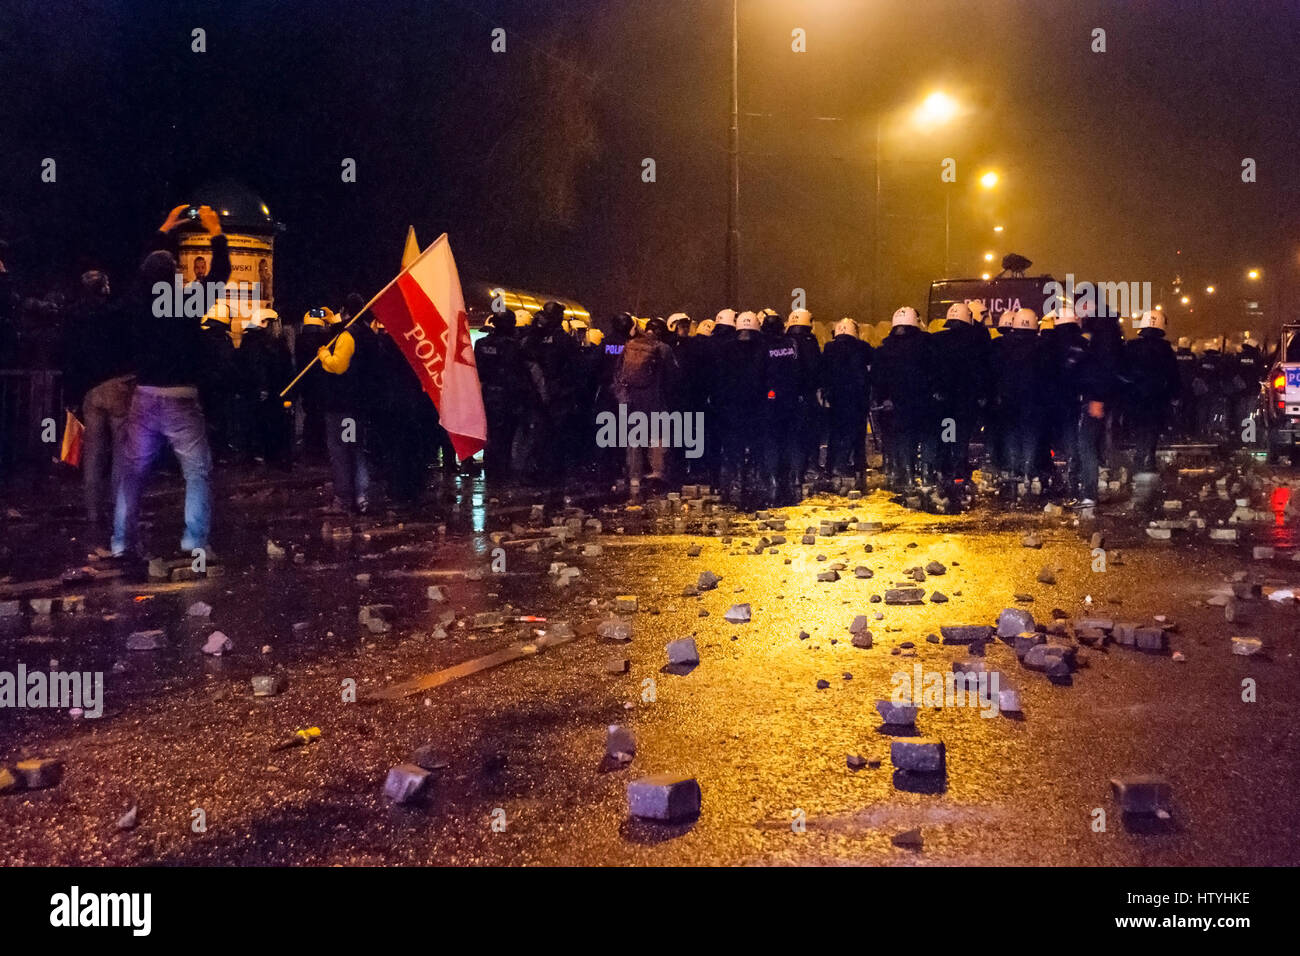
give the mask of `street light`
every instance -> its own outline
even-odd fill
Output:
[[[936,91],[927,96],[914,113],[914,121],[918,126],[925,128],[943,125],[951,121],[958,113],[959,107],[956,101],[945,93]]]
[[[987,262],[992,262],[994,259],[994,252],[988,252],[984,254],[984,260]]]
[[[1180,300],[1182,304],[1187,305],[1190,303],[1190,297],[1183,295]]]
[[[728,214],[726,245],[726,285],[727,307],[733,307],[737,305],[739,274],[739,125],[738,60],[738,0],[733,0],[732,6],[731,67],[731,113],[728,140],[729,179]]]
[[[1253,281],[1259,279],[1260,275],[1260,271],[1257,269],[1250,269],[1247,274],[1248,279]]]
[[[959,114],[960,106],[955,99],[939,90],[928,95],[912,114],[913,125],[922,130],[928,130],[947,124]],[[878,114],[875,125],[875,190],[873,256],[873,279],[871,297],[871,306],[874,314],[876,290],[880,284],[879,279],[881,208],[881,122]],[[948,270],[949,224],[948,214],[949,202],[945,191],[945,274]]]
[[[996,233],[1000,233],[1004,231],[1004,227],[1001,225],[996,225],[993,230]]]
[[[983,174],[979,180],[984,189],[992,189],[998,184],[999,178],[998,174],[993,171],[988,171]]]
[[[1208,285],[1205,290],[1207,294],[1214,294],[1216,288],[1212,285]]]

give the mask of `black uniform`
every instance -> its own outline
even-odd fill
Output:
[[[799,368],[800,386],[799,438],[796,445],[797,451],[795,470],[796,476],[801,479],[810,471],[821,471],[821,448],[825,426],[823,410],[818,394],[823,378],[821,370],[822,359],[821,348],[810,327],[792,324],[785,334],[795,346]]]
[[[894,327],[875,352],[874,384],[882,401],[892,406],[882,417],[891,482],[896,489],[909,488],[920,474],[917,456],[923,453],[933,455],[931,425],[934,421],[933,358],[929,334],[915,326],[899,325]]]
[[[1170,403],[1179,396],[1180,385],[1178,361],[1162,329],[1147,328],[1141,330],[1137,337],[1127,342],[1124,348],[1124,369],[1122,374],[1126,403],[1126,417],[1131,427],[1135,448],[1135,469],[1140,472],[1154,471],[1156,446],[1167,417]]]
[[[234,352],[239,448],[241,453],[287,469],[290,462],[292,422],[278,394],[292,378],[292,360],[287,345],[269,330],[251,326],[243,332],[239,349]]]
[[[533,403],[535,396],[532,377],[515,329],[494,329],[474,345],[475,360],[481,385],[488,430],[488,441],[484,456],[485,476],[490,480],[509,479],[513,470],[512,448],[524,409]]]
[[[1043,353],[1036,329],[1008,329],[992,343],[994,378],[994,409],[1000,425],[999,436],[1002,443],[999,459],[1004,467],[1015,477],[1028,480],[1036,470],[1038,458],[1038,441],[1042,428],[1043,410],[1041,393],[1044,386]]]
[[[528,361],[535,364],[540,374],[540,399],[535,427],[535,453],[539,479],[556,491],[560,490],[574,462],[578,439],[578,429],[585,426],[579,421],[580,403],[576,377],[581,358],[578,343],[561,327],[559,314],[549,320],[544,309],[535,316],[534,324],[522,342],[523,352]]]
[[[228,324],[212,319],[201,324],[198,335],[203,364],[200,374],[199,391],[207,419],[213,458],[228,458],[234,446],[236,411],[235,393],[238,374],[235,359],[235,351]]]
[[[1246,420],[1254,412],[1259,394],[1259,387],[1265,372],[1265,360],[1258,346],[1248,343],[1243,345],[1237,354],[1225,357],[1225,364],[1230,370],[1231,413],[1227,422],[1228,430],[1235,440],[1243,434]]]
[[[969,445],[978,428],[983,411],[988,402],[988,377],[977,370],[987,370],[991,363],[989,334],[984,327],[954,320],[933,337],[934,379],[938,421],[934,425],[938,433],[938,471],[944,480],[970,478]]]
[[[758,465],[762,451],[760,443],[762,428],[760,418],[763,401],[767,343],[757,330],[738,331],[718,340],[716,379],[717,387],[713,395],[719,421],[719,485],[729,498],[737,486],[741,489],[747,487]]]
[[[808,383],[804,381],[804,367],[795,337],[781,331],[779,325],[762,333],[764,349],[763,398],[761,408],[765,493],[770,501],[780,504],[791,504],[798,500],[795,489],[801,484],[803,454],[806,449],[806,438],[803,434],[806,423]]]
[[[303,408],[303,451],[309,458],[317,460],[325,454],[325,404],[324,393],[332,387],[328,380],[329,375],[316,363],[305,374],[296,389]],[[303,324],[299,330],[294,344],[296,368],[304,368],[316,358],[319,349],[327,345],[333,338],[336,330],[321,324]]]
[[[869,344],[852,334],[841,334],[833,337],[822,352],[823,393],[828,402],[830,423],[827,467],[835,475],[864,475],[866,468],[866,433],[868,413],[870,406],[870,371],[873,350]]]
[[[1224,424],[1226,420],[1226,402],[1224,392],[1224,378],[1225,364],[1224,357],[1218,349],[1211,346],[1201,353],[1193,383],[1193,390],[1195,398],[1197,434],[1201,441],[1213,440],[1223,437]]]

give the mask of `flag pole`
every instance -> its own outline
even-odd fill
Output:
[[[386,285],[350,319],[344,327],[325,347],[331,349],[341,335],[345,331],[381,296],[426,253],[446,237],[446,232],[441,237],[419,254],[415,261],[404,267],[398,275]],[[316,363],[319,359],[319,352],[295,377],[279,394],[282,399]]]

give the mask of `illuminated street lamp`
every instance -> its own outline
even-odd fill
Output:
[[[1259,279],[1260,275],[1260,271],[1257,269],[1250,269],[1247,274],[1247,278],[1253,281]]]
[[[961,112],[960,104],[945,92],[937,91],[928,95],[911,115],[915,128],[925,131],[948,124]],[[880,142],[881,124],[877,116],[875,134],[875,239],[873,243],[873,277],[879,277],[879,249],[881,190],[880,159]],[[948,273],[950,238],[950,204],[949,193],[945,190],[945,255],[944,272]],[[873,281],[872,308],[874,313],[874,290],[878,283]]]
[[[996,233],[1000,233],[1004,231],[1004,227],[1001,225],[996,225],[993,231]]]
[[[988,189],[994,188],[999,183],[999,177],[997,173],[993,171],[987,171],[980,178],[980,182],[983,188]]]
[[[987,262],[992,262],[994,259],[994,252],[986,252],[984,255],[984,260]]]
[[[1187,305],[1190,303],[1190,298],[1187,296],[1182,296],[1180,300],[1182,304]]]
[[[1205,290],[1207,294],[1214,294],[1216,288],[1212,285],[1208,285]]]
[[[946,124],[956,117],[959,107],[956,101],[945,93],[937,91],[927,96],[914,113],[914,122],[923,129]]]
[[[991,280],[991,273],[986,272],[981,275],[982,280],[987,281]]]

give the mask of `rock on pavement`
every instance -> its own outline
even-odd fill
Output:
[[[629,813],[636,817],[669,822],[687,819],[698,815],[701,808],[702,797],[700,788],[695,778],[669,774],[654,774],[628,783],[627,790]]]

